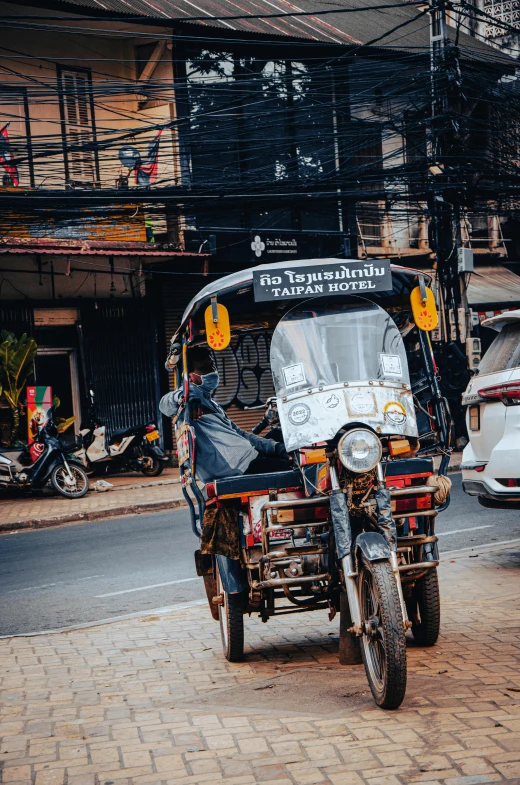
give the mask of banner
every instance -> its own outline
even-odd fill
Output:
[[[28,438],[28,444],[31,445],[38,432],[38,428],[42,426],[48,418],[48,412],[52,405],[52,388],[49,386],[27,386],[26,390],[27,402],[27,416]]]
[[[298,263],[253,271],[254,297],[256,302],[296,299],[319,296],[329,296],[351,294],[366,294],[379,291],[393,291],[390,261],[386,259],[380,259],[373,262],[343,260],[311,263]]]

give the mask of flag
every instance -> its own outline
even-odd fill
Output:
[[[15,164],[13,163],[14,157],[9,140],[8,132],[9,122],[0,130],[0,164],[11,179],[14,186],[19,186],[19,177],[18,170]]]
[[[135,169],[135,184],[143,186],[149,186],[153,184],[157,178],[159,146],[162,129],[160,129],[155,138],[148,146],[148,157],[146,161],[139,160]]]

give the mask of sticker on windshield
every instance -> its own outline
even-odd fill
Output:
[[[399,355],[381,354],[379,356],[382,370],[384,376],[389,377],[402,378],[402,370],[401,359]]]
[[[301,383],[305,383],[306,379],[302,362],[288,366],[284,367],[282,370],[284,376],[285,386],[288,387],[294,386]]]
[[[292,424],[297,426],[305,424],[309,419],[311,414],[311,410],[307,405],[303,403],[299,403],[292,406],[288,413],[288,419]]]

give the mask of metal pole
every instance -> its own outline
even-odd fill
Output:
[[[462,246],[460,193],[451,173],[454,143],[453,126],[450,116],[450,101],[448,86],[457,62],[457,55],[448,38],[446,16],[446,0],[432,0],[430,15],[430,64],[431,118],[429,156],[429,172],[431,187],[433,234],[437,259],[439,283],[446,309],[453,309],[455,316],[456,338],[460,340],[457,318],[457,309],[461,303],[461,284],[458,268],[457,250]],[[444,339],[448,344],[451,340],[448,327]]]

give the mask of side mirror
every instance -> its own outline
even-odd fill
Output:
[[[429,287],[425,286],[424,282],[421,278],[421,285],[415,287],[411,293],[410,298],[411,305],[415,323],[418,329],[429,332],[433,330],[437,327],[439,321],[433,292]]]
[[[206,308],[205,315],[206,339],[210,348],[216,351],[223,351],[228,347],[231,340],[231,336],[229,314],[227,309],[224,305],[217,303],[216,298],[212,298],[211,305]]]

